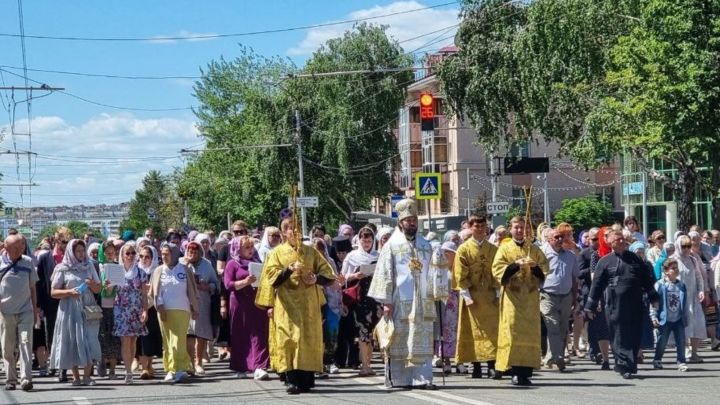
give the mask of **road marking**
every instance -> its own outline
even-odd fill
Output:
[[[433,396],[437,396],[441,397],[455,401],[454,403],[456,404],[460,402],[472,405],[495,405],[488,402],[470,399],[456,395],[441,391],[426,391],[425,393]]]
[[[359,383],[367,385],[380,385],[384,386],[384,381],[385,380],[380,377],[376,377],[376,379],[366,378],[358,377],[360,378],[355,378],[353,379]]]
[[[85,397],[72,397],[72,399],[75,403],[77,405],[92,405],[92,403]]]
[[[414,392],[402,392],[401,395],[412,398],[441,405],[457,405],[457,402],[446,401],[435,398],[430,398],[429,396]]]

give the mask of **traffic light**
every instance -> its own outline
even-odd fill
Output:
[[[420,106],[421,129],[424,131],[432,131],[434,128],[435,106],[434,98],[432,94],[426,93],[421,93],[419,102]]]

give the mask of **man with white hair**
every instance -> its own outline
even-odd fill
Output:
[[[5,390],[15,390],[17,382],[16,358],[15,351],[17,347],[20,358],[21,387],[25,392],[33,389],[32,378],[32,354],[33,326],[39,314],[37,304],[35,285],[38,280],[38,275],[30,257],[23,255],[25,251],[25,242],[21,235],[11,235],[5,241],[5,252],[0,260],[0,338],[2,346],[2,354],[6,377]]]

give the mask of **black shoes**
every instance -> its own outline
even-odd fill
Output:
[[[287,394],[292,395],[297,395],[301,393],[301,390],[296,386],[292,384],[288,384],[287,388],[286,389]]]
[[[527,377],[523,377],[513,376],[511,382],[512,385],[521,386],[531,386],[532,384],[531,380]]]
[[[602,363],[601,370],[610,370],[610,367],[609,362],[606,361]]]
[[[490,369],[488,375],[489,373],[489,378],[493,379],[494,380],[498,380],[502,379],[502,372],[498,371],[494,369]]]

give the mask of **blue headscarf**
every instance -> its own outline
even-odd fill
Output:
[[[589,245],[585,244],[583,240],[584,236],[590,231],[582,230],[584,231],[581,231],[578,237],[577,244],[578,249],[582,250],[585,248],[589,247]]]
[[[661,253],[654,266],[654,274],[656,280],[662,280],[663,268],[664,263],[670,255],[668,252],[668,248],[674,248],[673,242],[666,242],[663,246]]]

